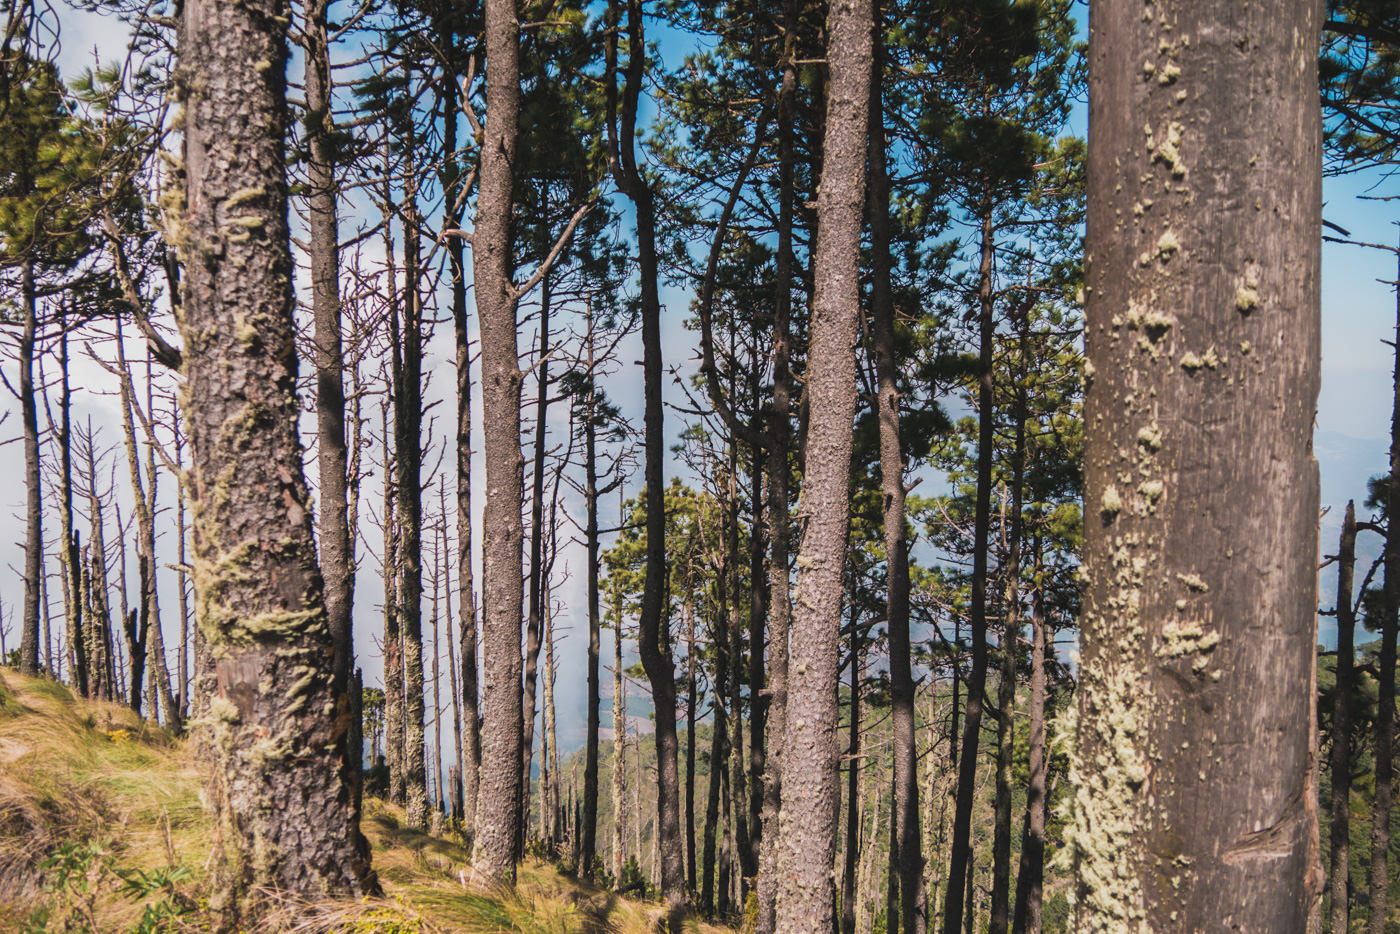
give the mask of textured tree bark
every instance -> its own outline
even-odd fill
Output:
[[[659,267],[655,241],[654,194],[637,167],[634,135],[645,60],[643,0],[626,0],[629,50],[621,116],[616,121],[616,36],[609,41],[608,122],[613,169],[618,185],[635,206],[641,295],[644,401],[644,464],[647,548],[638,641],[640,658],[652,690],[657,762],[657,813],[656,836],[660,857],[660,889],[667,912],[667,929],[678,930],[686,899],[683,843],[680,828],[674,665],[662,633],[666,579],[662,354],[660,330]],[[608,10],[615,25],[617,0],[612,0]]]
[[[423,589],[422,552],[422,374],[424,327],[420,277],[419,224],[416,170],[411,161],[405,171],[404,286],[402,293],[402,370],[399,390],[395,395],[395,445],[397,529],[399,537],[398,570],[399,617],[402,628],[404,687],[404,773],[406,822],[423,831],[428,828],[429,813],[425,759],[425,716],[422,616]],[[411,132],[406,144],[411,155],[415,143]]]
[[[620,588],[615,591],[614,614],[615,627],[613,669],[613,700],[612,713],[613,735],[612,783],[612,805],[614,829],[613,840],[613,876],[620,881],[624,864],[625,816],[624,804],[626,791],[625,776],[626,711],[622,661],[622,594]],[[619,522],[623,521],[622,495],[619,491]]]
[[[1017,663],[1021,625],[1021,571],[1023,528],[1022,515],[1026,410],[1024,384],[1026,375],[1023,369],[1017,376],[1014,409],[1015,428],[1009,510],[1011,515],[1002,517],[1003,528],[1009,526],[1008,554],[1002,570],[1003,585],[1001,642],[998,653],[1000,664],[997,703],[997,766],[994,797],[993,865],[989,934],[1006,934],[1010,923],[1011,873],[1012,777],[1015,738],[1014,724]]]
[[[1046,672],[1047,636],[1043,605],[1043,592],[1037,583],[1033,599],[1028,758],[1029,783],[1027,793],[1026,831],[1023,838],[1012,927],[1014,934],[1040,934],[1042,927],[1042,889],[1046,835],[1047,798],[1046,779]],[[1041,544],[1036,538],[1034,558],[1038,581],[1041,561]]]
[[[689,894],[693,897],[697,894],[696,842],[695,833],[695,795],[697,739],[696,733],[698,697],[695,628],[695,614],[692,600],[687,599],[683,605],[683,615],[685,622],[687,653],[687,718],[685,798],[686,850],[686,883]]]
[[[722,632],[716,632],[712,627],[711,642],[715,657],[715,667],[712,685],[712,734],[711,738],[701,865],[700,910],[708,917],[714,914],[714,880],[716,864],[717,827],[719,815],[720,781],[727,759],[728,716],[724,704],[729,675],[729,657],[728,646]],[[727,619],[727,609],[723,609],[728,589],[722,582],[719,589],[721,603],[720,618]],[[727,575],[722,571],[720,576],[722,581]]]
[[[753,744],[753,844],[757,850],[756,896],[758,912],[755,934],[775,934],[779,860],[778,825],[781,797],[781,775],[791,614],[789,550],[789,481],[791,441],[791,416],[790,331],[792,303],[794,200],[794,120],[798,10],[796,0],[784,0],[785,33],[781,84],[777,108],[779,159],[779,211],[778,242],[775,260],[775,310],[773,326],[774,377],[767,464],[769,531],[769,611],[766,691],[753,693],[763,727],[763,742]]]
[[[1376,781],[1371,840],[1371,861],[1368,882],[1370,911],[1367,929],[1373,934],[1384,934],[1387,915],[1389,880],[1390,819],[1393,790],[1393,751],[1395,724],[1396,631],[1400,629],[1400,548],[1391,547],[1386,550],[1384,570],[1384,615],[1381,621],[1381,650],[1379,664],[1378,718],[1374,752]],[[1393,403],[1387,493],[1388,538],[1400,506],[1400,351],[1398,350],[1393,373]],[[1396,296],[1396,336],[1400,340],[1400,294]],[[1396,266],[1400,271],[1400,254]]]
[[[543,602],[546,585],[543,558],[545,531],[544,505],[545,493],[545,451],[549,393],[548,375],[551,298],[551,282],[547,271],[541,283],[540,325],[537,372],[537,393],[535,401],[535,436],[533,446],[532,465],[530,545],[524,665],[523,731],[521,824],[522,835],[527,832],[530,816],[531,767],[537,708],[538,660],[542,645]],[[546,812],[541,808],[542,824]],[[524,838],[519,842],[523,852]]]
[[[1337,556],[1339,570],[1336,607],[1337,631],[1336,678],[1333,701],[1330,761],[1331,781],[1330,870],[1331,930],[1335,932],[1349,932],[1349,839],[1351,776],[1350,772],[1351,732],[1350,711],[1353,689],[1354,631],[1355,621],[1352,605],[1355,557],[1356,526],[1354,504],[1348,501]]]
[[[904,461],[900,436],[900,401],[895,354],[895,314],[891,283],[889,201],[882,87],[883,66],[882,27],[877,19],[871,93],[869,222],[871,234],[871,304],[873,345],[878,385],[878,417],[883,513],[883,531],[887,568],[887,601],[895,805],[893,815],[895,849],[890,856],[899,874],[900,914],[906,934],[924,934],[928,926],[919,802],[915,713],[915,690],[910,657],[908,548],[905,529]]]
[[[58,361],[60,372],[59,422],[55,432],[58,451],[59,504],[61,537],[59,545],[65,606],[65,631],[75,651],[72,668],[72,679],[81,696],[100,697],[102,693],[101,668],[94,664],[90,666],[83,612],[84,600],[82,581],[83,564],[73,522],[72,438],[71,425],[71,399],[67,324],[60,308]]]
[[[469,840],[474,831],[479,783],[480,747],[477,650],[477,617],[472,560],[471,411],[470,343],[467,322],[466,279],[463,240],[452,236],[446,245],[452,277],[451,286],[455,355],[456,397],[456,459],[457,554],[461,682],[464,728],[458,750],[463,779],[462,812],[463,828]],[[459,202],[464,181],[454,164],[444,183],[446,224],[453,230],[461,227]],[[457,152],[457,122],[454,105],[444,101],[445,112],[443,146],[445,156]],[[454,68],[446,85],[455,96],[459,81]],[[452,48],[452,36],[449,31],[443,48]]]
[[[1308,853],[1318,805],[1309,787],[1311,689],[1315,659],[1318,474],[1310,443],[1319,380],[1320,124],[1316,77],[1320,6],[1308,3],[1163,0],[1145,8],[1096,2],[1091,12],[1086,340],[1085,577],[1071,837],[1076,869],[1077,931],[1172,930],[1302,931],[1322,875]]]
[[[589,309],[586,342],[588,384],[584,430],[585,436],[585,493],[587,566],[588,570],[587,597],[588,602],[587,697],[584,780],[581,822],[579,830],[580,875],[587,882],[593,881],[597,846],[597,816],[600,714],[600,627],[598,496],[596,452],[597,404],[594,363],[595,347],[593,313]],[[693,865],[693,841],[690,859]]]
[[[849,505],[849,477],[856,398],[855,343],[860,312],[859,257],[865,198],[866,139],[870,104],[873,14],[870,0],[834,0],[827,19],[829,81],[817,225],[807,391],[810,415],[805,454],[802,509],[807,525],[799,548],[788,701],[796,715],[785,718],[783,792],[778,831],[781,862],[776,916],[778,932],[801,934],[829,930],[834,908],[832,878],[837,786],[836,693]]]
[[[378,881],[358,846],[349,769],[342,752],[349,723],[336,704],[331,668],[333,644],[327,624],[297,432],[296,361],[284,162],[286,29],[288,9],[282,2],[186,0],[179,21],[177,87],[184,102],[183,204],[172,204],[186,274],[182,307],[184,408],[191,452],[189,473],[197,624],[212,662],[212,690],[207,709],[208,749],[216,756],[207,783],[228,849],[223,895],[246,908],[264,887],[300,896],[375,893]]]
[[[26,258],[21,267],[21,300],[23,308],[23,319],[19,347],[20,376],[19,385],[25,466],[26,500],[26,518],[24,596],[20,649],[20,670],[23,675],[37,675],[39,668],[40,591],[42,568],[42,495],[37,412],[33,373],[36,344],[37,315],[32,262]]]
[[[392,402],[389,398],[381,412],[381,434],[384,450],[383,504],[383,565],[382,570],[384,630],[383,647],[384,659],[386,764],[389,771],[389,800],[401,805],[405,802],[404,749],[405,738],[402,634],[400,626],[398,589],[400,545],[395,517],[395,505],[393,457],[389,431],[388,409]],[[397,347],[396,311],[389,314],[392,343]]]
[[[334,123],[331,111],[332,84],[327,27],[328,0],[310,0],[306,7],[307,27],[304,31],[306,56],[304,81],[307,107],[309,252],[316,374],[317,460],[319,478],[319,556],[324,585],[328,624],[335,646],[334,673],[336,692],[347,692],[353,660],[352,611],[353,604],[352,573],[354,558],[347,516],[348,456],[345,425],[344,357],[342,347],[341,303],[339,294],[338,195],[333,139]]]
[[[851,665],[848,736],[846,754],[847,766],[846,819],[841,896],[841,916],[839,929],[842,934],[856,934],[857,871],[860,848],[860,828],[859,773],[861,764],[860,729],[860,689],[864,666],[863,650],[859,634],[854,632]]]
[[[483,597],[482,774],[492,778],[480,785],[473,866],[481,881],[491,885],[514,882],[522,782],[521,611],[523,588],[521,576],[523,463],[520,441],[521,374],[518,362],[516,309],[518,299],[511,279],[510,226],[520,93],[519,70],[519,25],[514,0],[485,0],[485,25],[487,61],[486,134],[481,150],[480,183],[473,247],[475,291],[480,327],[485,437],[486,500],[483,517]]]
[[[982,205],[979,287],[980,370],[978,400],[979,439],[970,609],[971,667],[966,683],[967,694],[961,737],[961,748],[956,752],[958,775],[949,874],[944,907],[944,934],[957,934],[964,912],[966,892],[971,883],[966,874],[972,859],[971,824],[987,665],[986,618],[991,478],[994,440],[993,347],[995,326],[993,296],[994,229],[991,203]]]
[[[158,598],[155,518],[156,510],[156,479],[152,463],[148,463],[143,483],[133,411],[136,401],[131,369],[124,355],[121,327],[117,324],[118,374],[121,384],[120,399],[123,433],[137,529],[137,550],[143,625],[145,633],[148,715],[154,719],[160,715],[156,699],[164,709],[167,725],[178,734],[183,728],[178,708],[170,688],[169,672],[166,666]]]

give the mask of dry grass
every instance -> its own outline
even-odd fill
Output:
[[[179,888],[193,901],[208,889],[213,825],[201,802],[200,777],[187,744],[144,722],[125,706],[76,700],[64,686],[0,671],[0,934],[20,931],[33,908],[54,898],[44,891],[40,862],[68,840],[102,843],[112,863],[125,869],[153,870],[173,865],[190,872]],[[661,908],[581,886],[549,865],[532,859],[521,865],[517,887],[511,892],[482,893],[474,886],[468,852],[454,836],[437,837],[406,827],[402,809],[374,798],[365,800],[363,829],[373,848],[373,861],[385,891],[384,898],[281,905],[259,923],[257,931],[294,933],[373,932],[384,934],[484,934],[507,931],[522,934],[648,934],[656,930]],[[145,905],[107,890],[94,906],[100,932],[128,931],[139,919]],[[686,929],[694,934],[733,934],[727,929],[689,921]]]

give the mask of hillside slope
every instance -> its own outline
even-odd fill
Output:
[[[54,930],[103,932],[209,930],[207,894],[216,845],[213,823],[203,806],[196,757],[189,741],[177,739],[120,705],[78,700],[62,685],[0,669],[0,934]],[[522,865],[516,892],[489,897],[469,890],[470,858],[455,833],[437,837],[404,827],[402,809],[368,797],[363,824],[386,895],[381,899],[333,901],[287,908],[258,927],[260,931],[410,932],[568,934],[594,932],[636,934],[653,929],[659,908],[584,887],[547,864],[532,859]],[[722,934],[724,929],[695,925],[695,932]]]

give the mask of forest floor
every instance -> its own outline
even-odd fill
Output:
[[[202,801],[202,786],[192,745],[141,719],[124,705],[79,700],[62,684],[0,669],[0,934],[52,931],[133,932],[209,930],[207,900],[214,849],[215,826]],[[402,809],[375,798],[365,799],[363,826],[384,891],[384,898],[335,901],[291,907],[259,925],[257,930],[309,934],[325,931],[377,932],[381,934],[519,932],[523,934],[641,934],[655,929],[660,907],[584,886],[547,863],[532,859],[522,864],[516,891],[494,897],[467,890],[470,868],[467,851],[455,833],[433,836],[404,826]],[[727,934],[728,929],[695,923],[695,934]]]

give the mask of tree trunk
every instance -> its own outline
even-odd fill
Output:
[[[1354,504],[1348,501],[1337,556],[1339,572],[1336,608],[1337,628],[1337,646],[1330,761],[1331,781],[1330,874],[1331,930],[1339,934],[1349,931],[1349,844],[1351,777],[1350,709],[1352,698],[1355,617],[1352,608],[1356,530]]]
[[[994,799],[993,867],[989,934],[1006,934],[1010,922],[1011,870],[1012,776],[1015,741],[1014,721],[1018,647],[1021,625],[1021,565],[1023,529],[1022,516],[1026,417],[1025,384],[1026,374],[1022,368],[1015,389],[1014,417],[1015,426],[1009,511],[1009,549],[1003,570],[1003,623],[999,648],[1000,674],[998,682],[997,763]],[[1003,515],[1002,522],[1004,529],[1008,524],[1008,517]],[[1024,345],[1020,365],[1025,366]]]
[[[871,84],[869,194],[872,270],[871,306],[878,387],[878,417],[883,508],[883,528],[887,570],[887,626],[889,646],[894,783],[893,839],[895,848],[890,857],[899,874],[900,912],[906,934],[924,934],[927,926],[918,786],[917,752],[915,740],[915,691],[910,654],[908,549],[905,531],[904,461],[900,437],[900,395],[897,383],[898,369],[895,354],[895,317],[891,281],[889,201],[882,87],[883,66],[882,27],[876,19],[874,64]]]
[[[686,633],[687,655],[687,707],[686,778],[685,801],[687,889],[693,898],[697,892],[697,881],[695,826],[696,735],[698,695],[695,630],[695,612],[692,600],[687,599],[683,606]]]
[[[520,439],[521,374],[518,361],[516,309],[518,297],[511,279],[510,228],[514,163],[519,112],[519,27],[514,0],[485,0],[486,51],[488,60],[486,136],[481,149],[480,188],[473,244],[475,292],[480,323],[487,496],[483,518],[483,620],[482,773],[492,778],[480,785],[473,866],[483,881],[491,886],[514,882],[522,787],[521,606],[523,594],[521,575],[523,466]]]
[[[662,631],[666,580],[662,355],[660,326],[659,267],[655,241],[654,195],[637,167],[634,138],[638,104],[644,70],[645,46],[642,0],[626,0],[629,51],[621,117],[616,123],[616,84],[609,79],[609,124],[614,171],[619,187],[635,205],[641,297],[644,400],[644,464],[647,548],[639,631],[639,655],[652,690],[657,761],[657,834],[660,857],[661,896],[666,905],[668,930],[679,930],[681,912],[686,900],[683,844],[680,831],[678,757],[676,730],[674,668]],[[616,72],[616,36],[609,42],[609,78]],[[617,0],[611,0],[609,10],[615,24]]]
[[[784,0],[785,35],[778,107],[779,177],[779,217],[777,253],[775,259],[775,308],[773,328],[774,378],[768,449],[769,577],[769,636],[766,696],[753,692],[754,706],[762,710],[763,743],[754,743],[753,779],[755,798],[750,810],[757,815],[754,838],[758,853],[756,934],[775,934],[779,862],[778,835],[791,615],[789,549],[789,458],[791,446],[791,411],[790,336],[793,263],[794,163],[794,121],[798,8],[796,0]]]
[[[585,882],[593,881],[597,846],[597,816],[600,714],[600,627],[598,496],[596,455],[597,403],[594,363],[594,317],[590,306],[587,322],[587,365],[588,383],[585,420],[585,500],[586,522],[588,626],[587,671],[587,700],[584,778],[580,838],[580,874]]]
[[[328,628],[297,432],[296,361],[284,162],[286,27],[284,6],[259,0],[237,5],[185,0],[180,18],[178,85],[184,93],[184,216],[179,225],[186,278],[181,320],[193,519],[197,622],[214,666],[207,747],[217,758],[208,787],[228,848],[231,895],[240,903],[265,886],[305,896],[376,893],[379,883],[357,844],[349,764],[342,755],[348,723],[336,714],[331,665],[333,642]]]
[[[133,406],[137,405],[131,373],[123,348],[122,330],[118,322],[116,337],[118,353],[118,375],[121,382],[120,400],[122,423],[137,530],[138,575],[141,595],[140,610],[145,638],[149,706],[148,715],[153,719],[158,719],[157,696],[165,712],[167,725],[178,734],[182,728],[177,705],[171,692],[161,630],[157,583],[155,475],[149,464],[143,481],[134,422]]]
[[[855,934],[856,926],[857,875],[860,840],[859,772],[861,764],[860,727],[860,692],[864,661],[859,633],[854,633],[851,666],[848,735],[846,757],[847,763],[846,820],[841,897],[841,934]]]
[[[714,914],[714,877],[716,865],[717,826],[719,815],[720,778],[724,771],[727,760],[726,742],[728,735],[727,711],[724,706],[729,673],[728,647],[722,633],[712,629],[712,646],[715,657],[715,669],[712,684],[712,732],[710,750],[701,870],[700,906],[702,913],[708,917]],[[728,575],[721,570],[719,592],[720,618],[727,618],[727,588],[723,582]]]
[[[405,713],[404,770],[406,822],[411,826],[426,831],[429,819],[425,759],[425,717],[422,612],[423,585],[422,560],[422,375],[424,323],[421,294],[416,169],[411,162],[405,170],[404,281],[400,306],[402,310],[402,372],[396,401],[395,444],[397,527],[399,537],[398,570],[399,617],[402,628]],[[410,132],[407,151],[413,152],[413,137]]]
[[[40,592],[42,568],[42,487],[36,400],[33,373],[36,345],[37,315],[32,262],[26,258],[21,267],[21,298],[24,316],[19,344],[20,380],[19,387],[25,463],[26,515],[24,598],[20,648],[20,673],[37,676],[39,669],[40,617]]]
[[[354,561],[347,510],[348,457],[345,420],[344,362],[339,288],[338,195],[333,136],[332,91],[327,24],[328,0],[308,0],[306,8],[305,65],[309,240],[316,379],[317,461],[319,476],[319,551],[328,623],[335,646],[334,681],[338,704],[348,702],[348,685],[353,662],[352,610],[353,606],[352,572]]]
[[[613,707],[612,712],[613,734],[612,805],[614,822],[613,847],[613,875],[616,880],[621,880],[624,861],[625,819],[625,775],[626,711],[622,659],[622,591],[617,587],[614,608],[615,631],[613,669]],[[621,507],[621,495],[620,491],[619,525],[624,520],[625,512]]]
[[[972,859],[971,825],[987,663],[986,616],[991,481],[994,439],[993,350],[995,326],[992,283],[994,251],[992,207],[988,202],[982,209],[979,293],[980,369],[978,399],[979,437],[970,611],[972,665],[966,683],[967,694],[958,760],[958,779],[951,845],[950,869],[944,909],[944,934],[957,934],[963,915],[967,869]]]
[[[830,77],[813,266],[815,274],[807,387],[810,417],[804,461],[803,509],[807,524],[799,550],[788,701],[800,715],[786,719],[779,851],[783,854],[777,904],[777,931],[798,933],[828,930],[833,912],[832,870],[837,788],[836,692],[849,504],[849,477],[856,398],[855,343],[860,312],[859,259],[865,191],[866,134],[869,116],[873,18],[870,0],[851,0],[831,5],[827,25]]]
[[[522,833],[527,832],[530,815],[531,770],[537,709],[538,660],[542,644],[544,577],[543,556],[544,536],[545,447],[549,394],[548,376],[551,297],[550,277],[547,272],[542,279],[539,344],[537,360],[537,394],[535,402],[535,433],[532,462],[530,548],[524,666],[523,732]]]
[[[387,410],[393,399],[387,399],[381,413],[381,435],[384,447],[383,524],[383,580],[385,728],[386,762],[389,772],[389,799],[400,806],[405,802],[404,751],[405,738],[403,657],[398,594],[400,544],[396,519],[392,446],[388,430]],[[395,312],[389,314],[393,347],[398,347]]]
[[[1086,306],[1085,576],[1072,826],[1079,932],[1209,930],[1302,931],[1323,878],[1309,851],[1318,806],[1309,789],[1316,624],[1318,474],[1310,443],[1319,380],[1320,126],[1316,76],[1319,5],[1166,0],[1146,8],[1096,4],[1091,59]]]
[[[452,276],[451,287],[455,351],[456,403],[457,424],[456,445],[457,558],[461,669],[461,692],[464,726],[459,752],[463,781],[462,821],[469,843],[473,834],[478,798],[481,743],[479,720],[477,646],[477,616],[472,559],[471,404],[470,344],[467,322],[466,280],[463,241],[456,236],[448,239],[447,249]],[[459,206],[463,181],[454,163],[452,173],[444,184],[446,195],[446,222],[453,230],[461,227]],[[456,153],[457,123],[453,107],[446,107],[451,116],[444,120],[444,154]],[[454,70],[448,83],[455,96],[458,80]]]
[[[71,680],[82,697],[101,697],[103,689],[101,669],[90,656],[84,619],[83,563],[73,520],[73,492],[71,400],[67,322],[60,308],[58,359],[60,375],[59,424],[55,426],[50,422],[58,448],[58,468],[60,523],[61,534],[59,550],[65,606],[64,623],[68,639],[74,650]],[[44,638],[46,653],[49,649],[47,633]],[[46,666],[53,672],[52,660]]]
[[[1040,934],[1042,926],[1042,887],[1046,838],[1047,795],[1046,790],[1046,661],[1048,640],[1043,604],[1043,591],[1040,584],[1041,546],[1037,535],[1034,556],[1037,582],[1033,600],[1028,764],[1029,782],[1027,796],[1026,831],[1023,837],[1012,930],[1016,934]]]
[[[1370,911],[1368,922],[1369,934],[1384,934],[1387,917],[1389,877],[1390,819],[1393,789],[1393,750],[1395,723],[1395,684],[1397,631],[1400,627],[1400,547],[1387,547],[1385,553],[1379,687],[1375,745],[1375,798],[1372,809],[1371,860],[1368,883]],[[1397,351],[1393,374],[1393,404],[1387,488],[1387,541],[1396,541],[1391,532],[1397,521],[1394,517],[1400,512],[1400,351]],[[1396,293],[1396,337],[1400,340],[1400,291]],[[1400,276],[1400,254],[1397,254],[1397,275]]]

